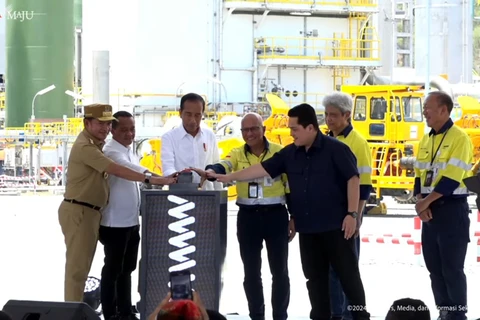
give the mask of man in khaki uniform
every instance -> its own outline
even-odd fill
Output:
[[[65,238],[66,250],[65,283],[65,301],[82,302],[85,284],[95,254],[101,217],[100,209],[107,205],[109,197],[109,188],[107,180],[108,174],[112,174],[123,179],[160,185],[171,184],[177,180],[174,176],[166,177],[152,176],[151,172],[139,173],[128,168],[117,164],[105,156],[101,150],[111,129],[111,122],[116,120],[112,114],[112,106],[104,104],[94,104],[85,107],[84,114],[84,129],[77,138],[72,147],[68,163],[67,180],[64,199],[60,205],[58,213],[60,225]]]

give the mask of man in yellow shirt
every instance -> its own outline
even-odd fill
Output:
[[[341,92],[335,92],[324,97],[323,102],[325,109],[325,118],[329,131],[328,135],[333,137],[345,143],[351,150],[357,159],[357,165],[360,178],[360,198],[358,212],[357,232],[355,241],[357,258],[359,256],[360,246],[360,238],[358,234],[362,221],[365,204],[370,195],[372,184],[371,174],[372,172],[372,158],[370,148],[367,141],[352,127],[351,118],[353,103],[351,96]],[[352,316],[348,309],[349,304],[344,293],[339,280],[332,267],[330,270],[330,295],[332,314],[332,319],[352,319]]]
[[[418,200],[416,204],[416,211],[423,223],[422,228],[422,249],[426,267],[430,274],[431,284],[434,297],[441,319],[458,320],[466,320],[467,302],[467,282],[464,270],[464,263],[470,236],[469,206],[467,200],[469,193],[462,179],[472,176],[471,170],[473,159],[473,145],[466,132],[454,124],[450,117],[453,106],[452,98],[443,91],[434,91],[429,94],[424,103],[423,111],[427,124],[432,129],[428,134],[424,135],[419,144],[417,157],[415,165],[415,182],[414,193]]]

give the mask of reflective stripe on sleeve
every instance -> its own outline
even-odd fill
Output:
[[[372,173],[372,168],[368,166],[364,166],[356,168],[358,169],[359,174],[365,174]]]
[[[233,169],[233,165],[230,161],[226,160],[223,160],[219,163],[227,165],[232,172]]]
[[[469,192],[467,188],[458,188],[454,190],[453,194],[456,195],[469,195]],[[435,187],[423,187],[422,185],[421,189],[421,193],[424,194],[429,194],[433,192]]]

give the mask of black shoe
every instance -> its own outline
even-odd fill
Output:
[[[133,305],[131,307],[131,312],[134,314],[139,314],[139,312],[137,308],[137,306]]]
[[[448,312],[445,310],[440,310],[439,315],[437,319],[438,320],[447,320],[448,316]]]

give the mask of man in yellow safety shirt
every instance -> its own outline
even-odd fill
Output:
[[[439,91],[434,91],[429,94],[425,100],[423,113],[426,119],[427,124],[431,129],[430,133],[425,135],[420,142],[415,167],[415,185],[414,192],[417,198],[416,211],[423,222],[422,229],[422,247],[425,263],[430,275],[434,298],[442,319],[466,320],[467,296],[467,283],[464,271],[464,263],[468,244],[470,240],[469,231],[469,207],[467,201],[468,191],[462,180],[471,175],[471,166],[473,159],[473,145],[467,134],[460,128],[454,124],[450,117],[453,106],[452,98],[446,93]]]
[[[261,251],[265,240],[270,268],[273,277],[272,290],[273,320],[286,320],[290,296],[290,287],[288,271],[288,242],[292,240],[295,235],[294,223],[285,206],[287,202],[288,188],[286,176],[282,175],[273,179],[269,177],[248,181],[237,181],[237,204],[239,208],[237,220],[237,235],[240,249],[240,253],[244,266],[244,288],[248,303],[251,320],[265,320],[265,308],[263,290],[261,278]],[[205,170],[194,169],[205,180],[210,173],[224,174],[241,170],[271,158],[275,153],[281,150],[282,146],[268,141],[264,136],[264,130],[263,121],[260,115],[251,112],[242,119],[241,130],[245,145],[233,149],[220,163],[208,165]]]
[[[351,117],[353,102],[350,95],[340,92],[334,92],[324,97],[322,104],[325,108],[325,118],[329,131],[328,135],[332,136],[347,144],[357,159],[357,164],[360,180],[360,198],[358,210],[358,215],[357,230],[355,242],[356,255],[358,259],[360,248],[360,238],[358,234],[362,222],[363,212],[366,202],[370,195],[372,187],[372,181],[371,177],[372,169],[372,158],[370,148],[367,141],[351,126]],[[353,319],[348,307],[349,305],[339,280],[332,267],[330,270],[330,295],[332,315],[332,319]]]

